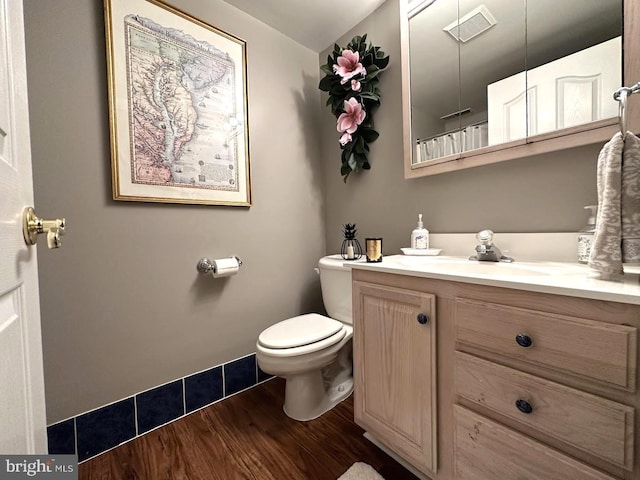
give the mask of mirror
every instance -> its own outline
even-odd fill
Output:
[[[612,98],[613,92],[622,85],[622,49],[623,9],[622,0],[536,0],[527,2],[527,90],[530,100],[528,107],[530,120],[527,127],[527,135],[532,136],[617,116],[618,105]]]
[[[410,132],[410,148],[405,147],[405,155],[409,157],[407,177],[432,174],[425,167],[442,164],[457,164],[438,167],[434,173],[507,159],[512,154],[524,156],[527,150],[515,147],[617,123],[618,104],[612,98],[613,92],[622,85],[622,52],[623,0],[413,0],[400,12],[407,17],[403,42],[403,59],[406,77],[403,81],[405,89],[405,129]]]

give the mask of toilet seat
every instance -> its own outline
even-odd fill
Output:
[[[312,353],[340,342],[345,336],[347,332],[342,323],[325,316],[317,314],[307,314],[291,318],[280,322],[268,328],[260,334],[257,346],[261,352],[269,355],[281,357],[300,355]]]

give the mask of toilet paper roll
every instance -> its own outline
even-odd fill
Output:
[[[237,257],[229,257],[231,258],[215,259],[212,262],[214,267],[212,271],[212,274],[214,278],[228,277],[236,274],[239,270],[239,263]]]

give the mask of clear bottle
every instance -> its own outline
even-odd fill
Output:
[[[597,205],[584,206],[584,208],[591,211],[589,216],[587,225],[579,231],[578,238],[578,261],[581,263],[588,263],[588,262],[596,228]]]
[[[422,214],[419,214],[417,227],[412,231],[411,236],[411,248],[416,249],[429,249],[429,232],[424,226],[422,219]]]

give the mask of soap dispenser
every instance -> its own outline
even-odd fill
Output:
[[[419,214],[417,227],[412,231],[411,236],[411,248],[416,249],[429,249],[429,232],[424,226],[422,219],[422,214]]]
[[[590,211],[588,221],[586,226],[579,231],[578,238],[578,261],[581,263],[588,263],[589,258],[592,245],[596,228],[597,205],[591,205],[583,207]]]

